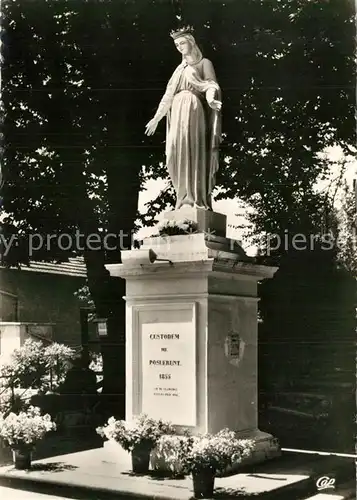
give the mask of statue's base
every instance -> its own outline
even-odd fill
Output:
[[[181,221],[184,219],[188,219],[197,223],[199,231],[207,233],[207,234],[225,237],[226,235],[226,215],[201,208],[197,208],[186,205],[181,208],[164,214],[164,218],[167,220]]]
[[[230,474],[239,472],[242,467],[259,464],[281,456],[281,451],[279,442],[277,438],[265,432],[256,429],[236,434],[239,439],[248,439],[253,441],[253,448],[251,454],[245,457],[240,461],[237,462],[228,467],[226,472]]]

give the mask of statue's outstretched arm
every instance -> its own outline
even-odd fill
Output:
[[[155,131],[160,120],[167,114],[171,107],[175,92],[176,84],[177,83],[175,78],[178,68],[177,68],[167,84],[166,90],[160,102],[154,117],[150,120],[146,126],[146,135],[154,135]]]
[[[172,76],[167,85],[166,90],[159,104],[156,112],[154,118],[156,121],[160,121],[167,113],[170,110],[174,96],[175,90],[174,80]]]

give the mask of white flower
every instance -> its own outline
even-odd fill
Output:
[[[154,447],[161,435],[173,432],[173,428],[170,423],[153,419],[144,414],[135,417],[132,421],[117,420],[113,417],[109,418],[106,426],[97,429],[97,433],[104,436],[108,439],[112,439],[116,441],[127,451],[132,451],[136,446],[144,443],[151,448]]]
[[[160,231],[166,227],[166,222],[168,221],[164,220],[160,222],[159,222],[157,226],[157,230]]]
[[[234,432],[225,429],[214,435],[196,436],[192,438],[190,447],[183,456],[183,465],[187,472],[191,472],[195,470],[200,470],[208,467],[215,471],[222,470],[234,462],[240,461],[242,457],[250,454],[253,446],[253,441],[245,440],[240,440],[236,438]]]
[[[18,414],[11,413],[5,418],[4,414],[0,414],[0,437],[11,447],[16,445],[27,444],[33,445],[38,441],[43,438],[46,433],[57,428],[56,427],[55,423],[51,421],[51,417],[47,414],[42,416],[40,412],[40,408],[30,406],[27,411],[23,411]]]
[[[172,236],[176,234],[179,235],[183,235],[181,234],[196,232],[198,228],[197,223],[188,219],[178,220],[179,221],[171,220],[165,220],[160,222],[157,226],[158,231],[161,236],[168,235]]]

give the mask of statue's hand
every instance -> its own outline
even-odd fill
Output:
[[[217,111],[220,111],[222,107],[222,102],[214,99],[215,100],[213,100],[209,102],[209,106],[213,109]]]
[[[149,136],[154,134],[156,130],[158,123],[158,121],[157,120],[153,118],[147,123],[146,127],[145,134]]]

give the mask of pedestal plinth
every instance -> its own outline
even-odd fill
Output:
[[[240,247],[231,249],[224,238],[218,239],[213,246],[202,233],[189,235],[147,239],[139,252],[154,250],[158,259],[169,259],[146,264],[137,264],[132,257],[137,250],[123,252],[123,265],[113,264],[106,266],[112,275],[126,279],[126,419],[130,420],[135,415],[143,413],[169,420],[180,428],[187,428],[193,433],[214,433],[224,428],[234,429],[239,437],[254,439],[256,443],[255,454],[248,460],[257,462],[278,454],[278,445],[274,437],[258,430],[257,383],[257,281],[272,277],[277,268],[256,265],[249,261]]]

